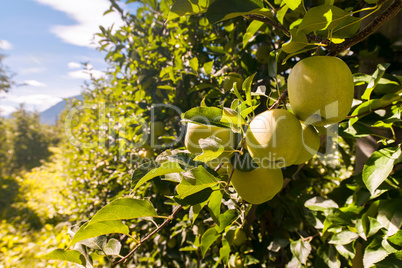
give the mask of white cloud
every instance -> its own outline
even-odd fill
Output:
[[[83,67],[80,63],[74,62],[69,62],[68,64],[68,68],[73,69],[78,69]]]
[[[39,67],[35,68],[35,67],[33,68],[25,68],[19,71],[18,73],[24,75],[26,74],[39,73],[43,72],[47,69],[43,67]]]
[[[13,48],[13,45],[9,42],[5,40],[0,40],[0,49],[9,50]]]
[[[68,76],[72,78],[79,79],[83,79],[88,80],[91,78],[90,73],[92,74],[94,78],[100,78],[105,74],[101,71],[97,70],[78,70],[76,71],[68,72]]]
[[[90,47],[97,47],[97,38],[94,39],[94,34],[100,32],[99,25],[101,25],[107,28],[114,24],[115,24],[115,28],[121,26],[123,23],[118,13],[113,12],[103,16],[104,12],[109,9],[111,3],[107,0],[84,0],[86,1],[78,0],[35,0],[35,1],[52,7],[52,8],[63,12],[76,21],[77,25],[56,25],[51,28],[51,32],[53,33],[66,42],[76,45]]]
[[[16,107],[11,106],[7,105],[0,105],[0,116],[4,116],[9,115],[16,110]]]
[[[44,94],[37,94],[18,96],[9,94],[4,100],[4,101],[16,103],[21,103],[37,105],[46,105],[50,104],[52,105],[62,100],[62,98],[52,96]]]
[[[36,87],[44,87],[48,86],[44,83],[34,80],[27,80],[23,82],[25,83],[23,84]]]

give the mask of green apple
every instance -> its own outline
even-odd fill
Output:
[[[271,50],[271,48],[270,46],[266,44],[263,44],[259,46],[256,52],[256,60],[261,63],[264,64],[268,63],[269,58]]]
[[[236,256],[235,258],[230,260],[228,264],[228,267],[231,268],[244,268],[244,264],[242,258],[241,260],[240,256]]]
[[[290,72],[288,79],[288,92],[290,104],[294,113],[303,122],[316,126],[322,126],[339,122],[347,116],[351,108],[354,92],[354,84],[352,74],[347,64],[338,58],[329,56],[313,56],[302,60],[296,64]]]
[[[239,153],[236,152],[232,158],[231,161],[231,163],[233,166],[236,161],[237,161],[236,165],[236,169],[237,169],[244,172],[248,172],[258,168],[258,165],[257,164],[252,158],[248,151],[244,151],[242,155],[241,154],[238,160],[237,159],[239,154]]]
[[[232,242],[235,246],[240,246],[244,244],[247,240],[247,236],[245,231],[242,229],[238,229],[237,231],[236,229]]]
[[[212,125],[205,125],[194,123],[187,123],[187,129],[184,142],[186,147],[191,153],[196,154],[201,154],[202,152],[199,142],[200,139],[205,139],[209,137],[214,136],[222,140],[222,146],[235,146],[235,136],[231,129],[227,128],[220,127]]]
[[[311,159],[317,152],[320,146],[320,139],[319,135],[317,131],[314,127],[310,125],[306,125],[302,123],[302,146],[297,159],[294,164],[298,165],[303,163]]]
[[[175,248],[177,243],[177,242],[176,238],[170,238],[167,242],[167,246],[172,249],[173,248]]]
[[[282,189],[283,183],[283,175],[281,169],[274,169],[258,168],[249,172],[243,172],[236,169],[234,171],[231,180],[231,182],[239,195],[247,202],[253,204],[260,204],[270,200]]]
[[[161,121],[156,121],[151,123],[151,135],[155,138],[156,138],[163,135],[165,132],[165,124]]]
[[[302,128],[299,120],[289,111],[281,109],[273,109],[259,114],[251,121],[246,133],[246,140],[247,148],[254,161],[261,167],[274,169],[292,165],[297,159],[298,153],[301,149],[301,136]]]
[[[241,88],[243,81],[243,79],[241,75],[237,73],[233,72],[231,72],[225,76],[224,79],[223,86],[224,92],[228,92],[229,91],[232,89],[234,83],[237,82],[238,89],[239,88]]]

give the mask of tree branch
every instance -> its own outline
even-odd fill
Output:
[[[284,26],[278,22],[272,20],[266,17],[261,16],[253,14],[249,14],[251,15],[244,16],[246,17],[253,20],[257,20],[263,22],[272,26],[278,29],[283,32],[286,36],[290,37],[291,35],[289,29]],[[329,40],[318,36],[309,34],[308,36],[307,34],[307,39],[318,43],[327,44],[329,43]]]
[[[371,22],[361,31],[351,38],[341,43],[336,45],[332,44],[328,47],[328,56],[335,56],[341,52],[364,40],[365,39],[393,17],[397,15],[402,7],[402,0],[394,0],[383,13],[378,16]]]
[[[286,88],[282,93],[280,97],[275,101],[275,104],[274,102],[270,108],[269,106],[269,110],[277,108],[280,102],[284,102],[282,103],[286,104],[285,101],[287,95],[288,89]]]
[[[180,204],[165,221],[149,234],[144,238],[142,239],[138,245],[125,256],[118,261],[117,262],[113,263],[112,267],[114,267],[120,263],[124,262],[125,261],[141,247],[143,243],[150,239],[154,234],[158,232],[172,220],[178,213],[183,207]]]

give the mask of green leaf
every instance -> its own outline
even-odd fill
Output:
[[[138,182],[141,178],[142,178],[149,172],[155,168],[156,168],[160,165],[154,161],[149,161],[151,162],[147,162],[137,167],[134,172],[132,176],[132,187],[134,187]]]
[[[101,250],[105,247],[107,242],[107,237],[104,235],[100,235],[102,236],[99,236],[87,239],[81,241],[80,244],[84,245],[89,248],[92,249],[97,250]]]
[[[118,256],[120,253],[121,247],[121,243],[117,239],[111,238],[107,243],[103,250],[106,255]]]
[[[278,49],[280,50],[271,51],[270,54],[270,56],[268,62],[268,75],[273,78],[276,78],[277,76],[277,69],[280,54],[282,51],[282,49]]]
[[[398,230],[393,236],[389,237],[388,236],[388,241],[396,245],[401,246],[402,246],[402,230]]]
[[[394,147],[390,148],[385,148],[375,152],[371,155],[364,166],[362,175],[363,177],[363,181],[369,191],[373,196],[374,192],[389,175],[393,169],[394,163],[397,158],[401,155],[401,151],[400,147]]]
[[[230,245],[228,241],[227,240],[223,240],[222,242],[222,246],[219,251],[219,260],[221,260],[224,262],[222,263],[227,263],[229,261],[230,249]],[[217,263],[219,263],[218,261]]]
[[[183,170],[177,162],[170,162],[168,161],[163,163],[157,168],[153,169],[150,171],[137,182],[133,190],[134,191],[143,184],[148,181],[156,177],[171,173],[175,173],[183,171]]]
[[[208,207],[211,212],[211,215],[214,220],[218,225],[219,223],[219,217],[221,213],[221,204],[223,196],[223,193],[219,190],[215,190],[212,194],[209,200]]]
[[[176,18],[181,16],[199,13],[203,12],[208,8],[210,0],[176,0],[172,6],[170,11],[168,15],[168,20],[172,20]]]
[[[233,124],[239,127],[243,124],[245,124],[245,121],[243,117],[236,111],[232,109],[224,107],[223,110],[223,116],[222,114],[221,122],[227,123],[229,124]]]
[[[247,29],[245,34],[243,36],[243,47],[244,49],[247,45],[249,41],[254,35],[264,24],[264,23],[260,21],[255,20],[251,22]]]
[[[214,107],[195,107],[182,114],[182,119],[207,125],[214,125],[222,127],[230,127],[230,125],[226,123],[221,122],[223,111],[224,110]]]
[[[314,197],[306,201],[304,205],[306,207],[313,211],[325,211],[329,208],[338,208],[338,206],[333,200],[327,199],[324,198],[319,196],[320,197]]]
[[[376,71],[375,71],[370,80],[364,93],[361,97],[361,98],[365,100],[369,100],[372,92],[377,85],[380,80],[384,74],[386,70],[390,65],[389,63],[385,63],[383,64],[378,64]]]
[[[332,38],[336,38],[341,39],[350,38],[354,36],[356,34],[360,27],[360,19],[356,17],[350,16],[345,17],[347,18],[342,19],[342,20],[339,24],[332,32]],[[328,35],[328,33],[325,34]]]
[[[152,205],[148,200],[141,200],[130,198],[122,198],[113,201],[109,204],[100,209],[93,217],[88,224],[89,225],[100,222],[105,221],[113,221],[125,219],[133,219],[143,217],[153,217],[157,216],[155,209]]]
[[[372,99],[361,104],[353,111],[352,116],[357,116],[352,118],[349,121],[349,125],[351,126],[361,118],[370,113],[371,111],[383,108],[387,106],[392,104],[393,102],[398,101],[402,99],[402,90],[397,91],[399,92],[387,94],[382,97],[379,99]]]
[[[223,214],[219,215],[219,222],[215,227],[217,231],[218,232],[220,233],[224,231],[226,227],[230,226],[238,216],[237,211],[233,209],[232,209],[225,211]]]
[[[177,187],[177,192],[180,198],[183,199],[198,192],[207,188],[215,188],[218,184],[217,179],[212,175],[204,168],[204,167],[200,166],[192,169],[187,172],[183,173],[183,178],[181,182]]]
[[[381,202],[380,203],[378,211],[377,221],[381,223],[382,226],[386,229],[387,229],[387,233],[386,231],[387,236],[392,236],[396,234],[401,227],[402,225],[402,209],[401,211],[402,203],[402,199],[397,199],[395,200],[385,200]]]
[[[348,18],[350,14],[342,9],[332,5],[319,5],[321,6],[314,7],[308,10],[298,28],[298,32],[303,31],[306,35],[314,31],[323,30],[332,30],[336,28],[342,21]]]
[[[199,63],[198,64],[198,60],[196,57],[194,58],[189,61],[190,66],[194,71],[198,71]]]
[[[373,240],[366,248],[364,252],[363,261],[364,267],[372,267],[372,265],[383,260],[384,259],[389,255],[394,252],[395,252],[392,247],[388,244],[387,240],[383,240],[381,236],[376,236]]]
[[[201,239],[201,246],[200,244],[202,256],[204,258],[206,253],[211,246],[220,236],[217,231],[213,228],[210,228],[204,233]]]
[[[303,0],[285,0],[282,2],[286,3],[286,4],[289,8],[293,10],[297,9],[300,5],[302,1]]]
[[[315,262],[314,267],[324,267],[335,268],[339,268],[341,267],[341,263],[339,259],[339,255],[338,255],[337,251],[333,245],[324,245],[318,249],[317,256],[318,254],[319,258],[317,258]]]
[[[246,15],[252,13],[253,11],[257,12],[259,10],[264,7],[262,0],[215,0],[209,7],[206,13],[206,15],[211,24],[223,20],[225,20],[239,16]]]
[[[301,50],[307,46],[310,45],[304,32],[299,32],[294,28],[290,30],[291,35],[291,39],[286,43],[282,46],[283,51],[289,54],[291,54]]]
[[[299,262],[305,265],[307,261],[307,259],[310,254],[312,248],[309,242],[299,239],[299,240],[291,242],[290,247],[291,251],[295,257],[299,260]]]
[[[190,209],[190,218],[192,218],[192,223],[194,224],[195,221],[199,215],[202,210],[208,202],[209,199],[205,201],[204,202],[193,205],[191,209],[193,210],[191,211]]]
[[[246,99],[246,103],[250,106],[252,106],[252,100],[251,95],[252,83],[254,78],[257,73],[255,73],[248,77],[247,77],[243,83],[242,87],[244,92],[245,92]]]
[[[202,190],[184,198],[185,199],[180,199],[180,197],[175,197],[175,201],[181,205],[184,206],[194,206],[198,204],[202,204],[203,202],[207,201],[213,192],[214,191],[210,188],[206,188]]]
[[[113,221],[104,221],[96,223],[89,224],[89,222],[81,226],[77,232],[75,234],[70,244],[74,244],[83,240],[86,239],[103,235],[113,233],[120,233],[128,235],[129,233],[129,228],[124,224],[123,224],[121,220],[114,220],[116,221],[111,220]]]
[[[203,68],[206,74],[209,75],[211,74],[213,66],[214,61],[211,61],[204,63]]]
[[[328,243],[331,244],[340,244],[345,245],[350,243],[358,238],[359,236],[357,233],[349,231],[350,230],[344,230],[340,232],[333,235],[329,241]]]
[[[79,251],[75,250],[70,250],[56,249],[51,252],[47,254],[39,256],[41,257],[39,258],[50,260],[58,260],[67,261],[85,266],[86,265],[86,261],[84,257]]]

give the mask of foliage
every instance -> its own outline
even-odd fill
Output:
[[[360,38],[360,44],[354,46],[361,19],[375,21],[372,17],[357,17],[363,10],[378,14],[385,1],[284,1],[228,0],[202,1],[178,0],[174,2],[146,0],[133,15],[125,11],[113,0],[109,12],[120,13],[125,25],[116,30],[101,28],[101,50],[107,51],[106,60],[111,66],[103,78],[92,80],[84,94],[84,100],[65,114],[67,141],[64,146],[69,183],[76,205],[72,221],[87,221],[71,231],[74,235],[69,249],[57,249],[41,257],[49,259],[66,260],[90,267],[104,263],[140,267],[156,266],[169,267],[225,267],[240,259],[245,266],[314,267],[399,267],[401,263],[401,234],[402,216],[399,209],[402,202],[401,181],[401,94],[400,66],[391,53],[382,55],[381,64],[371,73],[358,73],[366,56],[376,59],[383,47],[365,47],[363,41],[371,32]],[[184,122],[194,121],[229,128],[242,137],[248,124],[256,114],[271,108],[291,109],[286,100],[286,82],[289,71],[302,57],[337,53],[349,65],[354,74],[355,85],[363,89],[347,118],[338,124],[319,128],[322,139],[320,153],[306,164],[284,168],[284,187],[274,198],[258,206],[244,203],[228,182],[231,173],[211,168],[210,162],[224,154],[231,155],[242,150],[242,142],[235,148],[220,146],[217,139],[206,139],[202,142],[203,154],[196,157],[183,149]],[[359,141],[369,136],[379,144],[361,170],[357,169]],[[245,78],[243,85],[235,84],[230,92],[223,90],[224,77],[229,72],[236,72]],[[256,61],[256,50],[263,45],[272,48],[267,64]],[[155,136],[149,123],[161,120],[165,125],[164,136]],[[247,238],[244,244],[236,245],[232,240],[239,229],[245,230]],[[144,149],[155,155],[149,160],[138,153]],[[388,8],[400,9],[401,1],[394,1]]]
[[[61,134],[58,126],[53,126],[41,125],[38,113],[26,111],[23,105],[18,110],[12,113],[8,119],[0,118],[0,141],[2,145],[0,149],[0,177],[5,176],[9,176],[14,174],[18,174],[23,171],[28,171],[33,168],[41,165],[51,154],[49,150],[49,146],[55,146],[59,143]]]
[[[57,246],[67,246],[69,241],[67,232],[70,226],[67,220],[73,210],[72,203],[69,199],[70,191],[63,173],[62,157],[59,150],[52,148],[55,153],[52,157],[52,161],[45,164],[19,177],[10,177],[1,179],[1,183],[2,189],[0,193],[0,249],[0,261],[3,267],[49,267],[49,262],[37,258],[37,253],[46,251]],[[66,263],[62,267],[74,267]],[[59,267],[59,263],[53,267]]]
[[[4,65],[3,61],[5,56],[2,54],[0,54],[0,92],[2,91],[6,92],[11,88],[14,83],[14,82],[12,79],[13,74],[8,70],[7,66]]]

